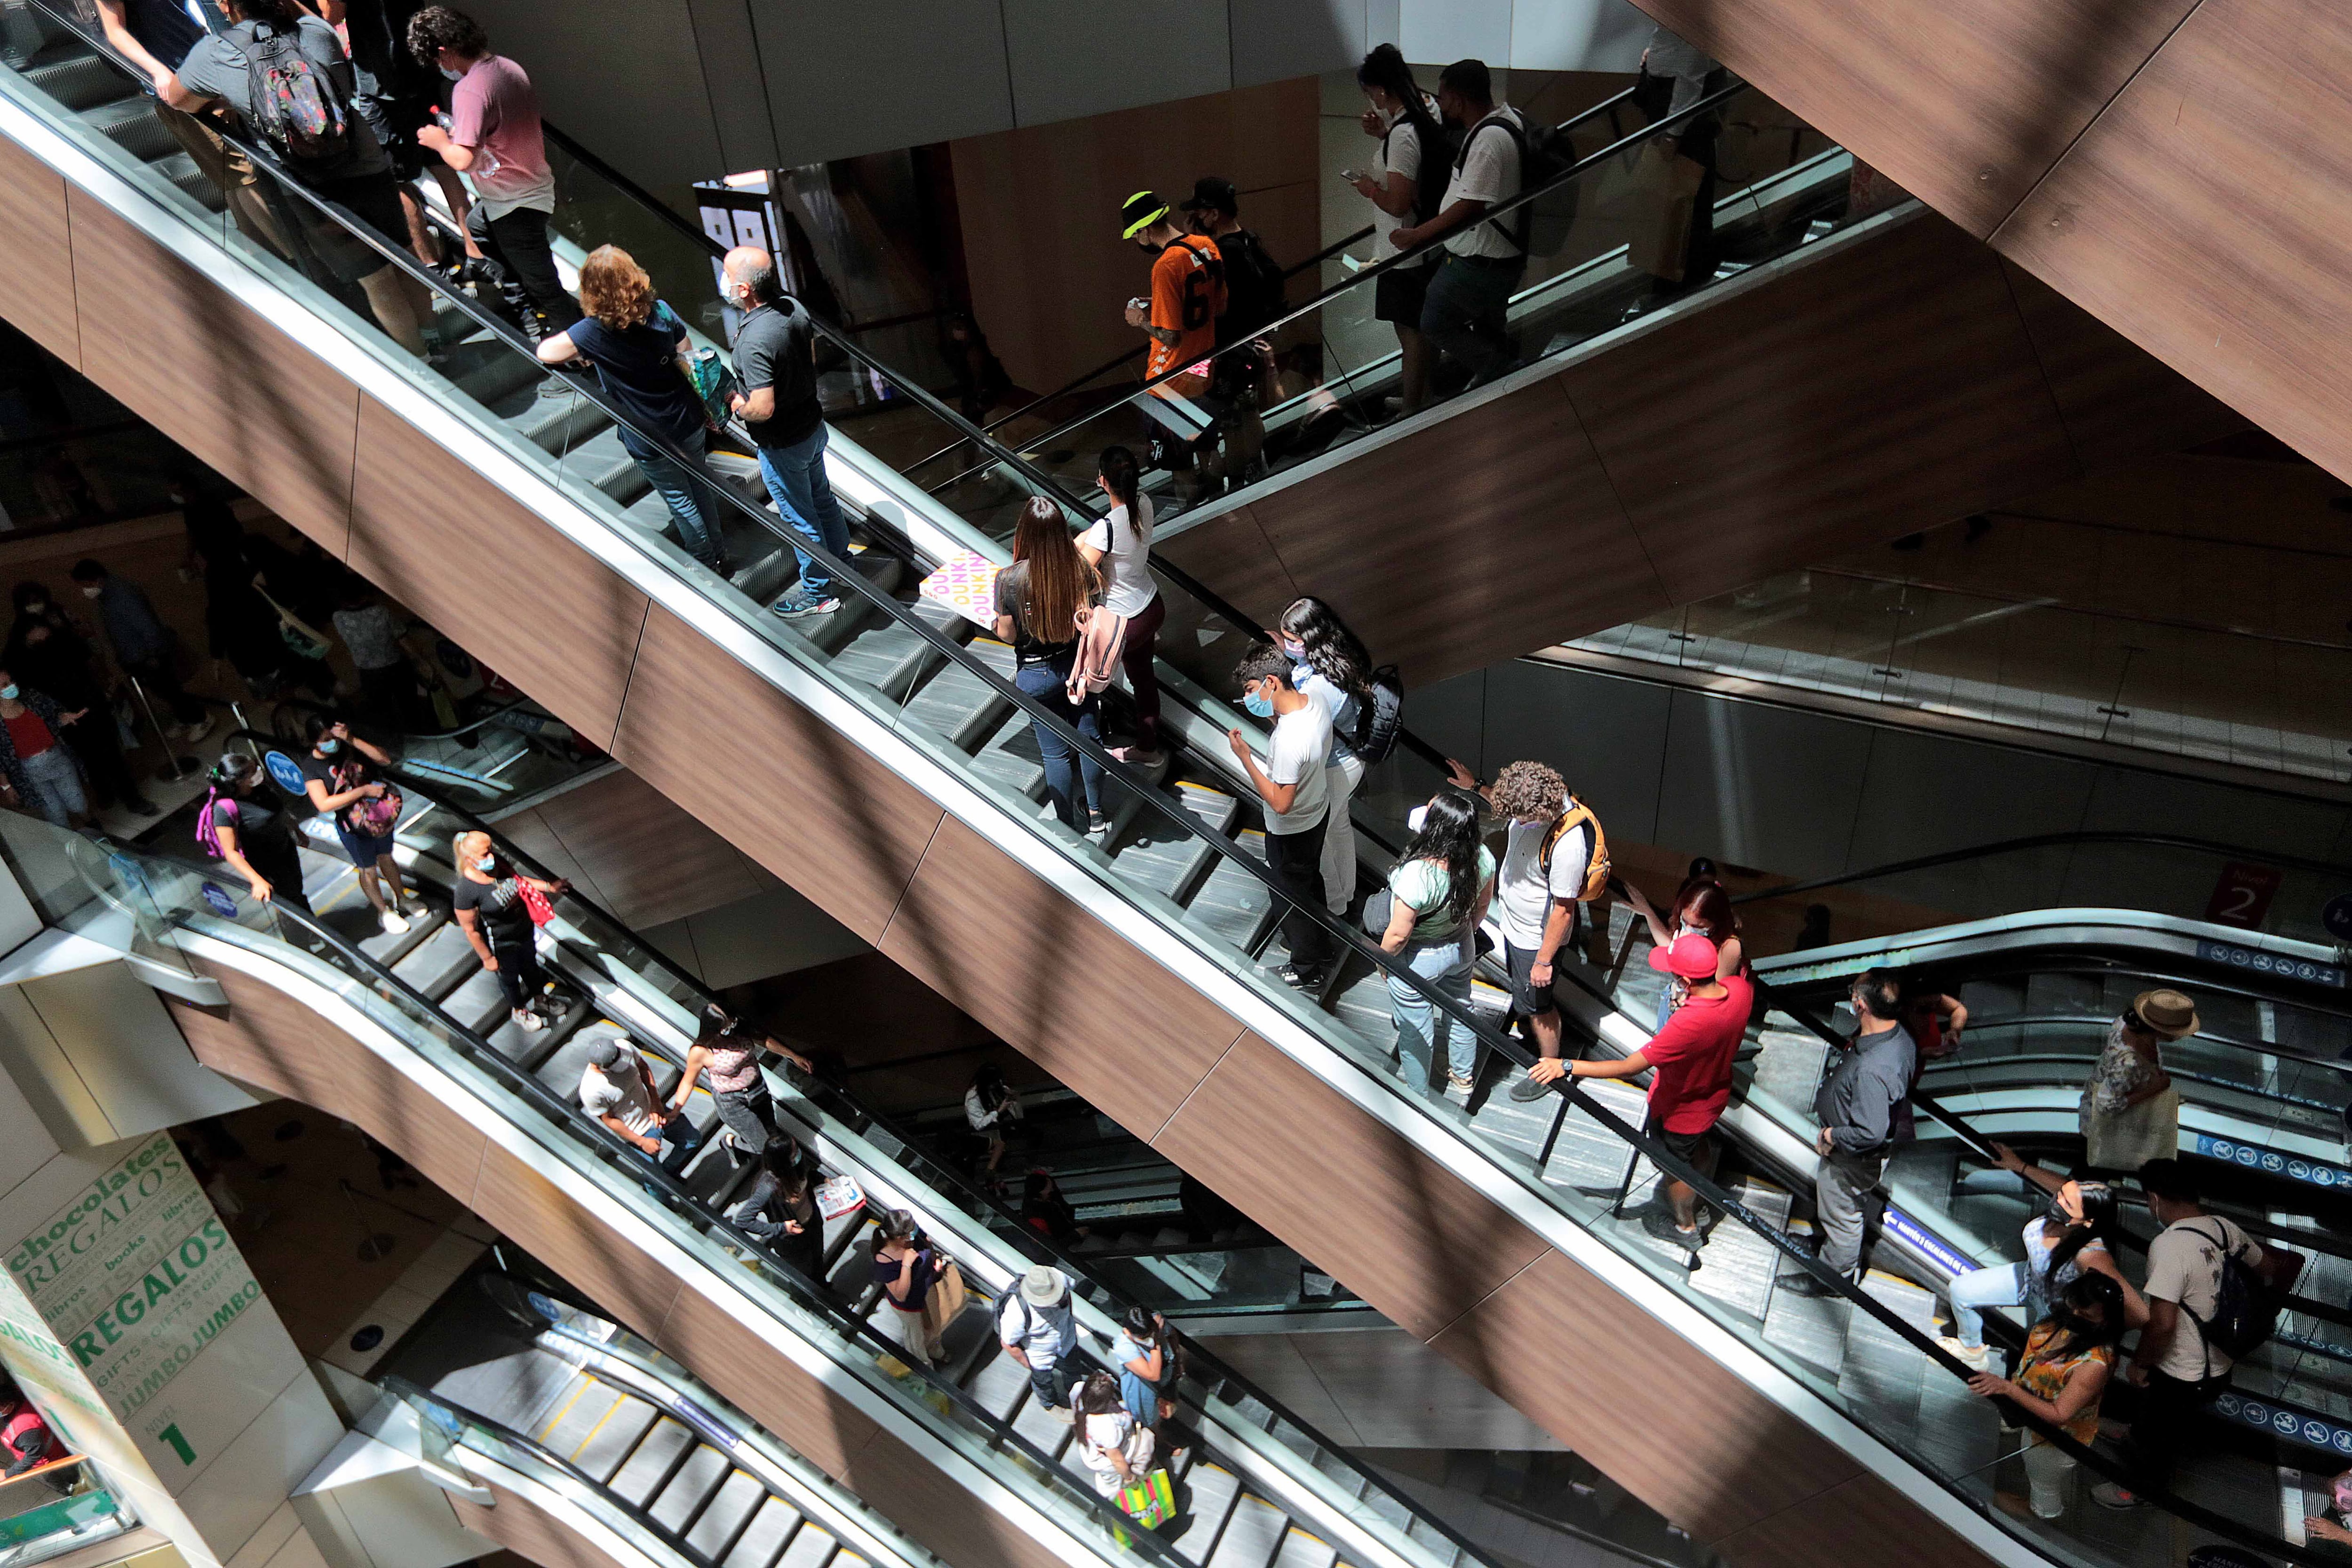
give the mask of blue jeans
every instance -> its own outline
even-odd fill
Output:
[[[805,538],[820,545],[838,558],[846,557],[850,537],[828,480],[824,458],[827,444],[827,428],[821,421],[811,435],[793,446],[758,448],[758,458],[762,479],[782,521]],[[824,596],[832,587],[829,572],[796,544],[794,548],[801,585],[812,596]]]
[[[1954,1279],[1948,1288],[1948,1296],[1952,1307],[1954,1337],[1971,1351],[1984,1346],[1982,1310],[1987,1308],[2024,1305],[2025,1287],[2022,1264],[2011,1264],[1979,1269]]]
[[[1507,328],[1507,308],[1524,270],[1525,258],[1473,258],[1449,255],[1429,285],[1423,305],[1420,330],[1438,350],[1461,361],[1472,372],[1468,386],[1476,387],[1509,371],[1517,363],[1517,345]]]
[[[1074,757],[1089,815],[1100,812],[1102,766],[1090,756],[1077,753],[1059,734],[1033,720],[1033,727],[1043,760],[1047,795],[1060,821],[1082,832],[1087,824],[1077,816],[1072,792]],[[1063,675],[1048,665],[1034,664],[1017,669],[1015,687],[1071,724],[1088,740],[1100,740],[1098,704],[1091,700],[1081,710],[1068,702]]]
[[[657,1159],[661,1168],[672,1176],[679,1176],[706,1140],[704,1132],[694,1125],[685,1111],[681,1110],[660,1131],[664,1148]]]
[[[715,515],[716,500],[710,494],[717,482],[703,460],[708,433],[699,431],[677,443],[695,459],[690,468],[651,447],[625,438],[622,444],[667,506],[678,527],[682,545],[697,561],[715,571],[721,571],[726,563],[725,549],[709,518]]]
[[[1477,1040],[1468,1030],[1455,1027],[1452,1017],[1438,1013],[1427,998],[1392,975],[1387,978],[1400,1055],[1404,1063],[1407,1086],[1417,1089],[1433,1085],[1435,1079],[1432,1036],[1433,1025],[1437,1044],[1445,1051],[1449,1072],[1465,1078],[1472,1076],[1476,1058]],[[1466,1007],[1471,994],[1472,954],[1459,933],[1441,941],[1409,944],[1398,957],[1415,974],[1448,998]]]

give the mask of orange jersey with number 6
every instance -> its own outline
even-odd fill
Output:
[[[1173,347],[1154,337],[1147,363],[1148,379],[1207,357],[1215,348],[1215,321],[1226,309],[1226,292],[1222,258],[1213,238],[1189,235],[1166,247],[1153,266],[1150,322],[1153,328],[1181,333]]]

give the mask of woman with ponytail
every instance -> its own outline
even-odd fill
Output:
[[[1415,834],[1401,854],[1390,879],[1391,907],[1381,939],[1382,949],[1402,960],[1411,972],[1466,1008],[1476,932],[1492,898],[1496,865],[1481,838],[1477,801],[1457,790],[1443,789],[1408,819]],[[1433,1087],[1437,1052],[1444,1051],[1450,1086],[1467,1092],[1474,1084],[1476,1037],[1452,1026],[1421,993],[1392,975],[1388,980],[1400,1053],[1410,1088]],[[1381,900],[1368,901],[1369,915]]]
[[[1099,576],[1076,548],[1059,509],[1051,500],[1035,496],[1025,505],[1015,528],[1013,564],[999,572],[994,584],[995,632],[1016,653],[1014,682],[1020,690],[1091,740],[1099,740],[1099,704],[1090,697],[1082,705],[1072,700],[1067,690],[1085,624],[1103,597]],[[1055,730],[1032,720],[1045,771],[1045,790],[1056,816],[1065,826],[1089,834],[1102,830],[1101,796],[1102,766],[1089,755],[1078,754]],[[1073,782],[1083,782],[1085,816],[1079,816]]]
[[[1077,539],[1077,552],[1106,579],[1104,609],[1125,619],[1124,641],[1118,662],[1128,679],[1137,716],[1139,746],[1118,749],[1123,760],[1149,766],[1162,761],[1159,732],[1160,700],[1154,661],[1157,636],[1166,619],[1166,606],[1148,567],[1154,512],[1150,500],[1139,493],[1139,463],[1129,447],[1114,446],[1105,448],[1099,459],[1098,486],[1113,503],[1110,511]]]

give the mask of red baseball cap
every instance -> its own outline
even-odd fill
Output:
[[[1685,932],[1666,948],[1653,947],[1648,955],[1649,965],[1654,970],[1687,980],[1713,979],[1718,964],[1717,944],[1702,933]]]

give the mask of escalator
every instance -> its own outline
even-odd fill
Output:
[[[549,422],[533,439],[425,367],[397,363],[328,296],[223,226],[16,74],[0,75],[0,132],[61,168],[79,235],[121,229],[124,246],[187,253],[184,282],[258,299],[362,395],[338,549],[625,763],[1181,1164],[1196,1168],[1266,1226],[1727,1557],[1843,1550],[1864,1531],[1901,1530],[1934,1562],[1969,1563],[2057,1551],[1992,1507],[1991,1455],[1937,1447],[1927,1402],[1960,1399],[1958,1366],[1902,1311],[1838,1282],[1836,1302],[1908,1369],[1909,1386],[1851,1384],[1764,1330],[1756,1314],[1621,1232],[1592,1171],[1671,1159],[1606,1097],[1574,1088],[1533,1109],[1483,1096],[1477,1111],[1398,1081],[1381,988],[1417,989],[1507,1072],[1528,1058],[1483,1012],[1436,994],[1321,908],[1284,912],[1328,931],[1347,958],[1313,995],[1280,985],[1279,899],[1223,738],[1245,723],[1185,673],[1225,656],[1250,623],[1169,573],[1171,729],[1190,747],[1160,773],[1133,770],[1021,696],[1003,677],[1009,653],[912,588],[930,564],[994,542],[836,432],[835,482],[858,520],[866,561],[827,561],[850,604],[805,635],[642,528]],[[256,973],[290,972],[335,994],[335,1026],[396,1043],[355,1058],[345,1082],[184,1007],[182,1026],[217,1065],[336,1109],[401,1145],[473,1138],[482,1174],[444,1182],[510,1232],[534,1224],[526,1197],[574,1193],[653,1267],[635,1271],[584,1237],[527,1242],[650,1339],[709,1334],[712,1312],[829,1366],[828,1384],[900,1444],[927,1443],[984,1505],[1069,1534],[1112,1527],[1020,1426],[971,1387],[918,1373],[922,1399],[878,1370],[889,1350],[817,1283],[725,1267],[747,1244],[711,1206],[715,1192],[655,1179],[550,1089],[593,1009],[566,1006],[561,1040],[508,1038],[479,981],[429,951],[438,932],[385,957],[439,989],[431,996],[321,926],[325,954],[302,954],[209,909],[192,876],[133,861],[152,889],[121,892],[254,1018],[269,1013]],[[1106,764],[1110,828],[1097,843],[1040,813],[1035,725]],[[1523,1353],[1559,1322],[1563,1295],[1593,1318],[1624,1316],[1680,1350],[1641,1366]],[[681,1044],[677,994],[650,1003],[600,956],[560,965],[579,991],[674,1058]],[[706,298],[710,254],[656,227],[627,237],[674,300]],[[1769,1211],[1702,1179],[1696,1184],[1759,1257],[1815,1268]],[[2181,1528],[2276,1548],[2271,1510],[2242,1519],[2166,1497]],[[413,1128],[366,1099],[430,1081],[472,1113]],[[439,305],[486,353],[520,354],[513,330],[444,288]],[[979,434],[918,388],[897,386],[898,413],[969,441]],[[790,1441],[794,1416],[696,1357],[699,1372]],[[623,418],[592,386],[567,383],[552,396],[602,435]],[[431,507],[464,494],[469,534],[436,532]],[[977,1220],[956,1230],[961,1256],[991,1257],[997,1233]],[[1009,1479],[971,1452],[971,1434],[1025,1460]],[[762,538],[782,538],[772,515],[722,496]],[[1004,451],[995,462],[1050,495],[1055,485]],[[421,1145],[409,1157],[438,1180],[451,1165]],[[1280,1458],[1233,1422],[1234,1446]],[[231,472],[269,501],[269,474]],[[1683,1462],[1655,1463],[1663,1429]],[[525,1122],[486,1109],[520,1100]]]
[[[232,949],[281,993],[317,1005],[333,991],[305,985],[302,972],[325,963],[402,1013],[416,1042],[452,1047],[508,1088],[503,1112],[527,1124],[551,1121],[604,1156],[599,1174],[623,1191],[640,1182],[656,1205],[719,1245],[709,1267],[730,1282],[749,1272],[815,1310],[902,1408],[979,1438],[989,1486],[1045,1493],[1072,1518],[1062,1551],[1121,1538],[1072,1446],[1072,1429],[1037,1405],[1025,1371],[1001,1352],[988,1311],[970,1309],[946,1331],[947,1360],[935,1369],[914,1369],[895,1355],[864,1236],[868,1215],[904,1207],[960,1266],[983,1302],[1047,1256],[986,1225],[984,1202],[896,1141],[856,1104],[820,1082],[772,1080],[781,1123],[834,1174],[849,1177],[864,1203],[826,1222],[821,1278],[805,1277],[732,1227],[731,1215],[756,1173],[719,1139],[708,1090],[695,1090],[687,1111],[711,1141],[677,1178],[664,1177],[578,1109],[574,1097],[590,1045],[616,1037],[645,1052],[667,1097],[707,994],[586,901],[569,897],[541,945],[551,976],[545,1030],[521,1031],[447,912],[447,837],[459,830],[496,832],[404,780],[411,809],[396,834],[403,868],[425,894],[430,912],[403,934],[376,931],[317,818],[305,853],[306,889],[320,915],[278,914],[245,903],[241,923],[214,913],[226,899],[202,867],[119,851],[102,857],[85,840],[13,817],[0,826],[11,866],[27,885],[47,889],[47,913],[79,889],[86,900],[65,913],[99,940],[147,947],[215,974]],[[1171,1463],[1181,1511],[1140,1550],[1165,1565],[1207,1560],[1295,1568],[1481,1568],[1480,1551],[1198,1346],[1183,1342],[1184,1378],[1176,1394],[1184,1452]],[[604,1483],[673,1526],[665,1510],[708,1513],[734,1485],[727,1513],[709,1516],[709,1531],[748,1525],[750,1496],[681,1432],[644,1423],[631,1435],[601,1418],[592,1428]],[[1077,1263],[1082,1362],[1103,1365],[1126,1302]],[[578,1348],[579,1326],[509,1291],[498,1296],[509,1319],[550,1321],[531,1328],[536,1350]],[[749,1373],[737,1347],[720,1339],[687,1352],[722,1389]],[[455,1386],[475,1409],[522,1429],[514,1407],[489,1407],[478,1379],[519,1387],[509,1368]],[[460,1315],[445,1358],[470,1369],[485,1364],[484,1337]],[[397,1148],[415,1150],[410,1111],[379,1110],[369,1131]],[[549,1237],[520,1226],[516,1238],[537,1250]],[[402,1365],[436,1352],[404,1345]],[[270,736],[244,731],[237,742],[266,745]],[[638,1415],[607,1401],[601,1416]],[[284,1043],[308,1050],[299,1029]]]

